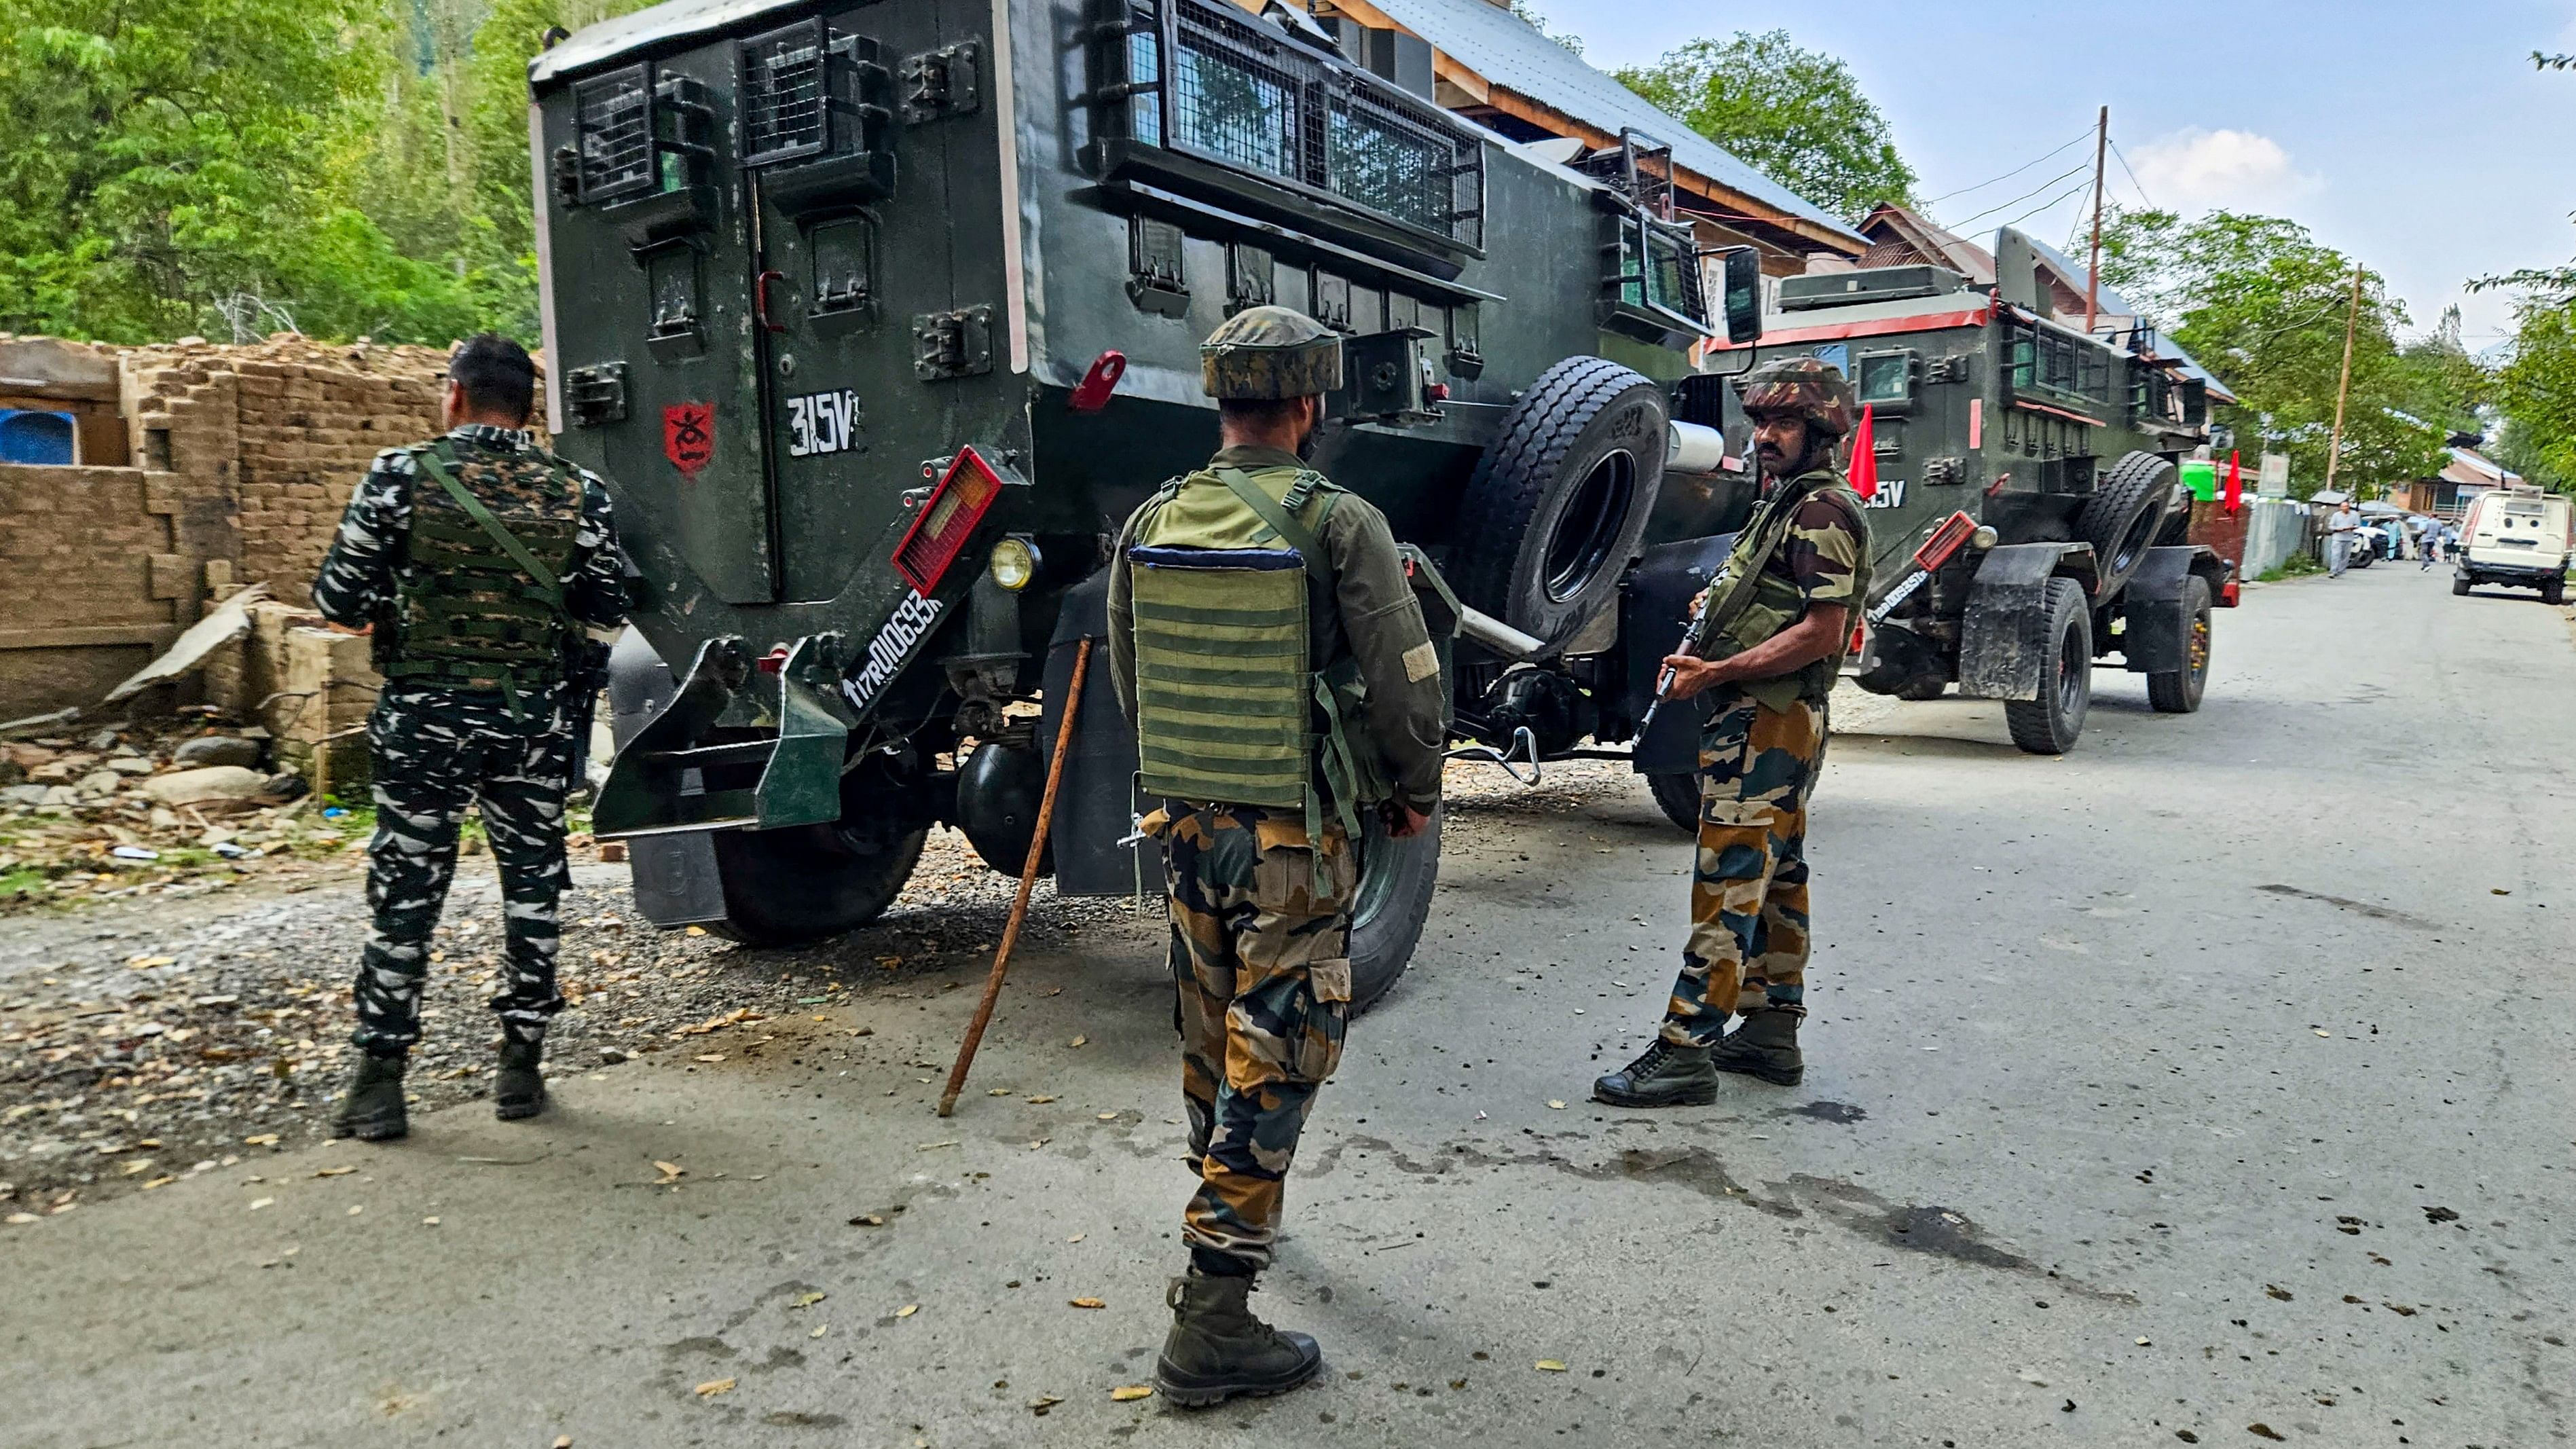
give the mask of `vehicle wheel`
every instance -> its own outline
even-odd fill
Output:
[[[2005,702],[2006,721],[2013,743],[2025,752],[2062,755],[2076,744],[2089,708],[2093,650],[2089,611],[2082,588],[2072,580],[2060,578],[2048,582],[2043,605],[2025,625],[2030,632],[2027,645],[2055,662],[2052,672],[2042,683],[2039,699]]]
[[[2093,545],[2097,563],[2096,596],[2108,600],[2126,582],[2160,534],[2172,509],[2177,474],[2174,464],[2155,454],[2132,452],[2122,457],[2097,484],[2095,494],[2077,517],[2075,535]]]
[[[1669,773],[1651,773],[1645,776],[1652,797],[1661,811],[1673,824],[1695,837],[1699,828],[1702,796],[1697,772],[1673,772]]]
[[[1422,833],[1402,841],[1386,836],[1378,811],[1365,811],[1366,826],[1360,848],[1359,875],[1353,901],[1349,947],[1354,1015],[1374,1005],[1402,977],[1418,944],[1437,885],[1442,815],[1435,809]]]
[[[2201,707],[2211,655],[2213,609],[2211,593],[2206,580],[2196,575],[2187,579],[2182,601],[2187,619],[2187,663],[2181,670],[2148,672],[2147,678],[2148,699],[2155,710],[2167,713],[2193,713]]]
[[[2470,595],[2472,585],[2470,579],[2461,575],[2456,575],[2452,581],[2452,592],[2454,596],[2466,597]]]
[[[1614,606],[1621,579],[1637,549],[1659,491],[1667,436],[1666,398],[1660,386],[1629,368],[1596,357],[1573,357],[1547,370],[1514,404],[1495,443],[1480,457],[1458,508],[1463,527],[1446,573],[1464,602],[1550,644],[1566,640],[1602,609]]]
[[[2563,578],[2552,578],[2543,582],[2540,586],[2541,599],[2545,604],[2556,606],[2564,603],[2565,595],[2565,582]]]
[[[716,930],[751,945],[782,944],[843,934],[875,920],[898,895],[922,853],[927,827],[883,835],[876,841],[856,840],[839,824],[819,824],[764,831],[728,830],[711,837],[728,919]]]

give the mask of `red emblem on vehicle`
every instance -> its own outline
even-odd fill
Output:
[[[684,402],[665,406],[663,411],[664,453],[686,478],[693,479],[711,460],[715,449],[714,416],[711,406],[700,402]]]

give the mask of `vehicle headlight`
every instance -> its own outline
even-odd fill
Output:
[[[1036,576],[1040,566],[1040,555],[1032,543],[1018,536],[1007,536],[995,545],[987,567],[994,582],[1007,591],[1017,592],[1027,587]]]
[[[1997,545],[1999,535],[1992,525],[1979,525],[1971,535],[1971,544],[1980,549],[1990,549]]]

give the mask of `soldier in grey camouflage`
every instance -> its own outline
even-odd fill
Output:
[[[493,1099],[501,1119],[532,1117],[545,1106],[540,1061],[546,1024],[563,1003],[556,990],[557,900],[567,880],[564,809],[574,760],[575,691],[586,685],[587,630],[622,624],[626,605],[609,498],[599,479],[551,454],[525,430],[533,405],[534,365],[518,344],[488,334],[458,344],[445,388],[443,437],[381,454],[355,491],[313,589],[317,608],[338,627],[372,633],[375,664],[387,678],[368,724],[376,815],[366,887],[374,921],[354,984],[359,1066],[334,1118],[334,1134],[378,1141],[406,1134],[402,1073],[416,1041],[432,938],[453,874],[463,816],[476,805],[501,878],[507,945],[500,989],[490,1002],[504,1033]]]

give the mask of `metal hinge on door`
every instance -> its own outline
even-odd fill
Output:
[[[979,48],[976,42],[963,42],[907,57],[902,68],[902,113],[906,123],[916,123],[974,112],[980,103],[979,72]]]
[[[1957,457],[1943,457],[1929,460],[1923,465],[1922,476],[1924,483],[1931,485],[1946,485],[1962,483],[1965,479],[1965,460]]]
[[[918,314],[913,319],[915,376],[924,381],[955,379],[987,373],[992,370],[992,334],[993,308],[987,303],[953,311]]]

